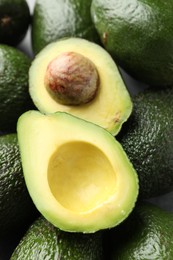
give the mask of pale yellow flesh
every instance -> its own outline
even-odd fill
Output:
[[[48,177],[49,185],[53,195],[60,204],[64,207],[72,211],[79,212],[84,212],[92,210],[101,204],[114,194],[116,189],[116,179],[114,170],[111,164],[105,154],[96,147],[91,144],[83,142],[69,142],[71,143],[66,143],[58,148],[56,152],[52,156],[49,162],[48,173]]]
[[[117,67],[110,55],[100,46],[83,39],[73,38],[68,38],[70,39],[61,40],[57,42],[50,44],[38,54],[33,62],[29,72],[29,88],[30,94],[35,104],[40,111],[44,113],[50,113],[59,111],[66,112],[99,125],[111,132],[114,135],[118,133],[123,122],[127,120],[132,110],[132,103],[128,92]],[[93,62],[93,63],[97,69],[99,76],[99,86],[96,97],[90,102],[84,105],[76,106],[71,106],[59,104],[50,96],[45,86],[44,79],[48,64],[56,57],[60,54],[65,52],[75,52],[83,55]]]
[[[39,211],[53,224],[63,230],[77,232],[94,232],[101,229],[113,227],[126,218],[133,208],[138,194],[138,179],[135,171],[127,158],[120,145],[113,136],[103,129],[95,125],[63,113],[59,113],[45,116],[35,111],[30,111],[21,116],[18,122],[17,131],[25,179],[30,195]]]

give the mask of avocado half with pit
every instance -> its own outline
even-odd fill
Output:
[[[59,111],[63,112],[67,112],[78,117],[92,122],[101,126],[109,131],[114,135],[118,133],[123,123],[127,120],[131,113],[132,109],[132,104],[130,96],[117,67],[109,54],[100,46],[84,39],[76,38],[66,38],[47,45],[35,58],[30,68],[29,75],[29,89],[31,97],[37,108],[43,113],[51,113]]]
[[[127,217],[134,207],[138,194],[138,179],[137,174],[121,146],[109,132],[95,124],[78,118],[63,112],[59,112],[48,115],[44,115],[39,112],[32,110],[24,113],[18,120],[17,129],[19,143],[25,180],[29,192],[37,208],[46,219],[54,225],[64,231],[91,233],[99,230],[116,226]]]

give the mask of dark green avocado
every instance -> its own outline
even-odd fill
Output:
[[[93,234],[70,233],[62,231],[56,228],[45,219],[43,217],[39,217],[31,226],[14,251],[10,259],[13,260],[40,260],[45,259],[49,260],[53,259],[57,259],[66,260],[64,259],[73,260],[101,260],[103,252],[102,245],[102,233],[98,232]]]
[[[84,1],[82,0],[65,0],[67,1],[61,0],[36,0],[33,16],[32,25],[32,44],[34,53],[37,53],[47,45],[47,44],[59,39],[66,37],[77,37],[84,38],[91,41],[99,42],[99,38],[91,19],[90,10],[91,0]]]
[[[139,178],[139,187],[140,185],[139,196],[142,198],[149,198],[163,194],[173,190],[173,112],[173,88],[159,89],[154,89],[150,88],[135,96],[132,100],[134,106],[133,111],[129,119],[125,124],[117,139],[119,140],[127,154],[138,174]]]
[[[31,62],[30,58],[20,51],[13,47],[1,44],[0,47],[0,132],[12,132],[16,131],[16,122],[18,118],[21,114],[29,109],[34,107],[29,94],[28,87],[28,71],[30,67]]]
[[[173,259],[173,212],[168,212],[152,204],[147,203],[143,203],[138,205],[128,219],[119,226],[118,228],[108,231],[104,238],[104,247],[106,251],[107,259],[114,260],[147,260],[151,259],[156,260],[169,260]]]
[[[21,42],[25,36],[31,21],[31,17],[29,7],[26,0],[0,0],[0,43],[11,45],[15,46]]]
[[[173,6],[173,1],[171,0],[164,1],[152,0],[128,0],[124,1],[120,0],[93,0],[92,2],[91,11],[93,22],[100,36],[100,38],[104,46],[111,54],[117,63],[122,67],[130,74],[136,78],[150,85],[161,86],[173,85],[173,54],[172,56],[173,48],[173,24],[172,20]]]
[[[3,235],[13,231],[27,227],[38,215],[38,212],[35,207],[28,193],[24,180],[21,162],[17,138],[16,134],[7,134],[9,135],[0,136],[0,237]]]

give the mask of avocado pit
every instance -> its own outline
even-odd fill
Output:
[[[48,64],[45,76],[45,86],[47,90],[54,99],[58,102],[65,105],[79,105],[87,103],[94,99],[96,95],[98,89],[99,83],[99,76],[96,68],[93,62],[86,57],[78,53],[74,52],[66,52],[59,55]]]

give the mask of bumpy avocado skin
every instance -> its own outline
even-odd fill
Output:
[[[160,195],[173,190],[173,112],[172,114],[173,106],[173,88],[169,88],[165,89],[148,89],[134,97],[132,101],[133,101],[134,106],[132,114],[129,119],[124,125],[120,133],[117,138],[119,140],[127,154],[137,172],[139,177],[139,196],[142,198],[149,198]]]
[[[66,260],[64,259],[73,260],[102,260],[102,237],[101,233],[87,234],[73,233],[63,232],[56,228],[45,219],[43,217],[39,217],[31,226],[16,248],[12,255],[10,259],[13,260],[28,260],[57,259]]]
[[[30,58],[20,51],[12,47],[5,45],[0,44],[0,49],[0,131],[5,132],[12,132],[16,131],[16,123],[19,116],[24,112],[34,107],[29,94],[28,87],[28,71],[30,67],[31,62]]]
[[[143,203],[138,205],[128,219],[117,228],[107,232],[105,239],[104,246],[107,250],[107,259],[116,260],[145,260],[149,259],[160,260],[169,260],[173,259],[173,214],[162,209],[154,205],[147,203]]]
[[[0,43],[11,45],[15,46],[20,43],[25,36],[31,21],[31,17],[29,7],[26,0],[0,0]]]
[[[82,0],[66,0],[68,1],[60,0],[36,0],[33,16],[32,23],[32,44],[34,53],[37,53],[44,47],[48,44],[56,40],[66,37],[77,37],[84,38],[96,42],[100,42],[99,37],[91,19],[90,10],[91,0],[84,1]]]
[[[172,21],[173,3],[171,0],[166,1],[148,0],[129,0],[125,1],[119,0],[93,0],[91,10],[92,18],[101,40],[104,46],[111,54],[119,65],[120,65],[133,76],[151,85],[163,86],[172,85],[173,81],[173,66],[172,68],[173,58],[172,54],[173,48],[172,42],[173,40],[173,25]]]
[[[39,215],[27,191],[23,175],[17,138],[16,134],[9,134],[0,137],[0,237],[5,234],[14,230],[22,229],[22,228],[26,227]]]

